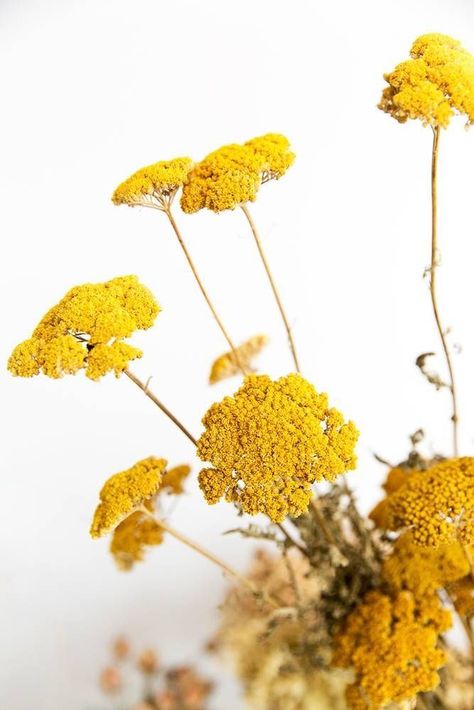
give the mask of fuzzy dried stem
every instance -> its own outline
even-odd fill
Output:
[[[259,235],[252,217],[246,204],[242,204],[241,208],[248,222],[257,246],[257,248],[267,275],[280,313],[286,330],[289,344],[295,367],[296,372],[300,373],[300,368],[290,324],[287,316],[278,290],[267,260]]]
[[[454,456],[458,456],[458,418],[457,395],[454,372],[451,357],[446,339],[446,332],[442,325],[439,312],[437,300],[436,281],[438,261],[437,198],[437,171],[438,161],[440,128],[436,126],[433,130],[432,159],[431,164],[431,253],[430,278],[430,293],[433,312],[435,320],[445,357],[449,376],[449,388],[451,393],[452,403],[452,414],[451,419],[452,423],[453,449]]]
[[[180,429],[193,444],[195,446],[197,446],[197,441],[187,429],[157,397],[149,388],[147,383],[144,383],[129,370],[125,369],[123,372],[128,378],[144,392],[147,397],[153,401],[155,405],[159,407],[162,412]]]
[[[325,539],[328,544],[337,547],[337,543],[323,516],[322,516],[317,503],[315,499],[310,499],[310,505],[317,523],[322,532]]]
[[[239,354],[238,350],[225,327],[214,306],[207,292],[199,275],[179,229],[169,206],[167,204],[162,210],[167,216],[185,256],[191,270],[205,300],[211,312],[213,317],[227,342],[231,350],[236,363],[244,376],[247,374],[246,368]]]
[[[299,550],[303,554],[306,556],[308,555],[307,549],[297,541],[295,540],[281,523],[276,523],[277,526],[283,534],[287,541],[290,546],[293,546]]]

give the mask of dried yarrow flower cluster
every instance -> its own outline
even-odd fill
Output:
[[[228,397],[212,406],[203,418],[205,429],[198,442],[197,452],[202,461],[213,464],[213,468],[204,468],[199,475],[199,482],[207,501],[212,505],[223,498],[239,505],[243,511],[253,515],[263,512],[276,522],[282,522],[287,515],[296,516],[307,510],[312,494],[311,485],[316,481],[334,481],[337,476],[356,467],[354,450],[358,434],[353,422],[345,422],[342,413],[328,405],[327,395],[317,393],[314,387],[300,375],[293,374],[275,381],[264,375],[250,375],[233,397]]]
[[[458,454],[458,408],[453,363],[437,303],[436,272],[438,265],[436,182],[439,135],[457,113],[474,123],[474,59],[455,39],[431,33],[415,40],[408,59],[388,74],[379,108],[401,123],[413,118],[434,129],[431,156],[431,264],[427,271],[435,322],[446,363],[446,377],[425,370],[426,352],[417,358],[417,365],[430,383],[451,396],[453,453],[425,458],[419,453],[420,430],[413,437],[409,458],[390,468],[384,486],[385,497],[366,518],[361,515],[345,474],[356,467],[357,428],[302,375],[291,328],[248,205],[256,199],[262,184],[282,177],[295,160],[287,137],[272,133],[216,149],[198,163],[186,157],[155,163],[137,171],[115,189],[113,203],[158,209],[167,217],[228,348],[211,366],[210,384],[241,376],[240,388],[207,408],[200,436],[194,436],[128,366],[143,353],[126,341],[136,331],[151,328],[160,309],[151,292],[132,275],[75,287],[43,317],[30,338],[14,349],[7,366],[14,375],[29,377],[42,373],[53,379],[82,370],[95,381],[109,372],[126,375],[183,433],[204,465],[197,480],[209,505],[223,500],[234,505],[239,516],[266,516],[232,531],[276,546],[276,555],[260,551],[245,576],[171,526],[165,497],[181,495],[191,468],[184,464],[168,470],[167,460],[151,456],[112,476],[103,487],[91,527],[92,538],[111,534],[110,552],[120,570],[130,570],[150,547],[161,545],[166,532],[205,557],[237,581],[224,602],[220,629],[212,645],[231,658],[250,707],[261,710],[383,710],[473,709],[474,602],[474,458]],[[257,335],[236,346],[211,302],[172,213],[173,202],[181,190],[180,207],[188,215],[205,208],[217,213],[241,207],[254,238],[285,327],[295,371],[275,379],[254,372],[254,359],[267,343],[267,336]],[[148,649],[137,660],[139,670],[147,679],[147,694],[133,710],[204,710],[211,687],[188,667],[167,671],[158,690],[153,684],[162,671],[155,653]],[[109,694],[119,693],[123,683],[119,663],[130,654],[126,642],[116,643],[116,664],[103,671],[102,686]],[[472,650],[469,660],[454,648],[446,633],[456,619]]]
[[[7,367],[15,376],[30,377],[42,373],[54,379],[85,369],[86,376],[96,381],[109,372],[114,372],[118,376],[128,365],[131,360],[141,357],[143,352],[123,341],[137,330],[151,328],[160,309],[151,292],[139,282],[136,276],[123,276],[103,283],[82,285],[72,288],[41,320],[29,339],[21,343],[12,351]]]
[[[104,668],[99,677],[99,684],[103,693],[117,701],[124,710],[206,710],[214,686],[212,682],[201,676],[194,667],[186,665],[164,667],[153,648],[146,648],[138,653],[134,653],[128,640],[119,636],[112,645],[112,656],[110,665]],[[138,698],[136,690],[132,693],[136,685],[134,676],[138,673],[141,677],[143,690]],[[129,700],[132,694],[135,700]]]

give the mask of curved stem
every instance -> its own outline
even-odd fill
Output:
[[[446,339],[446,334],[441,322],[437,301],[436,280],[438,261],[437,214],[437,170],[439,147],[439,141],[440,129],[437,127],[433,129],[433,139],[431,169],[431,201],[432,205],[431,216],[432,227],[431,232],[431,254],[430,277],[430,293],[434,317],[444,353],[447,365],[449,376],[449,388],[451,393],[452,403],[452,414],[451,419],[453,427],[453,448],[454,456],[458,456],[458,419],[457,396],[454,372],[451,357]]]
[[[266,595],[266,593],[259,589],[249,580],[231,567],[225,562],[212,553],[201,546],[201,545],[175,529],[161,519],[156,518],[145,506],[140,510],[154,520],[160,527],[179,541],[199,554],[220,567],[225,574],[235,579],[249,590],[253,594],[257,596],[261,596],[276,606],[278,606],[277,602]]]
[[[305,546],[304,546],[294,539],[286,529],[281,523],[276,523],[277,526],[283,534],[289,545],[297,548],[300,552],[306,556],[308,556],[308,551]]]
[[[150,398],[171,421],[180,429],[195,446],[197,446],[197,440],[192,435],[176,417],[172,413],[156,396],[154,393],[149,390],[148,385],[144,383],[129,370],[125,369],[123,372],[128,378],[144,392],[146,396]]]
[[[289,344],[295,366],[296,372],[300,373],[300,368],[298,359],[289,321],[283,306],[281,298],[265,255],[259,235],[252,217],[246,204],[242,204],[241,208],[247,219],[253,235],[263,264],[267,275],[280,313],[286,330]]]
[[[247,374],[245,366],[234,343],[230,337],[211,300],[203,284],[192,259],[188,250],[169,206],[166,206],[163,210],[167,216],[178,240],[196,281],[207,304],[216,322],[228,344],[231,350],[236,363],[244,376]]]

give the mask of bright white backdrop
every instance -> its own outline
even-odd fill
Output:
[[[3,107],[0,115],[2,272],[0,280],[3,325],[0,345],[2,424],[0,615],[0,710],[81,710],[94,707],[94,684],[109,638],[118,632],[129,633],[138,644],[155,643],[167,661],[196,661],[216,619],[215,609],[226,585],[218,571],[169,540],[130,575],[116,572],[104,542],[91,542],[87,527],[104,477],[154,453],[173,462],[192,461],[189,444],[128,381],[108,378],[97,385],[80,376],[54,381],[39,377],[31,381],[10,378],[3,367],[13,345],[27,336],[41,315],[72,285],[137,272],[164,306],[155,328],[137,338],[146,354],[135,368],[196,433],[206,406],[235,387],[232,382],[210,391],[206,383],[209,364],[225,346],[204,305],[167,225],[158,213],[114,208],[109,197],[116,184],[141,165],[183,154],[198,159],[217,146],[272,131],[288,134],[299,157],[285,178],[264,188],[253,210],[291,317],[305,374],[362,429],[359,471],[350,475],[364,511],[376,500],[383,471],[371,455],[375,450],[394,462],[407,454],[407,436],[421,425],[427,431],[429,447],[448,450],[448,395],[432,391],[413,365],[417,353],[439,349],[431,317],[426,283],[421,277],[429,258],[429,177],[430,131],[414,124],[399,126],[375,108],[383,84],[381,74],[405,58],[414,37],[433,30],[452,34],[474,51],[474,5],[466,0],[370,0],[327,2],[176,0],[2,0],[0,7],[0,53]],[[455,121],[441,141],[440,229],[443,263],[439,279],[442,312],[463,352],[455,358],[459,377],[463,451],[472,453],[474,429],[472,304],[474,136]],[[273,340],[261,363],[274,376],[291,369],[281,326],[242,214],[203,214],[179,220],[207,284],[236,340],[265,331]],[[194,483],[174,515],[174,523],[243,569],[250,555],[252,544],[219,533],[236,523],[230,506],[206,507]],[[223,683],[213,710],[233,710],[243,706],[230,679],[218,665],[209,667]]]

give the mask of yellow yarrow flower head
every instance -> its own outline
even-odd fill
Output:
[[[276,522],[281,522],[287,515],[298,516],[307,510],[312,493],[310,485],[323,479],[331,481],[347,470],[355,468],[356,460],[354,449],[359,434],[352,422],[346,423],[338,410],[329,408],[327,394],[318,394],[313,386],[298,374],[291,374],[276,381],[265,375],[249,375],[235,395],[211,406],[203,418],[205,429],[198,442],[197,452],[202,461],[211,463],[213,468],[204,468],[199,475],[199,483],[208,503],[213,504],[222,498],[239,505],[243,511],[253,515],[263,512]]]
[[[272,179],[280,179],[286,172],[293,163],[295,159],[295,155],[290,149],[290,141],[283,135],[270,133],[259,137],[254,138],[246,142],[244,146],[253,151],[263,159],[264,163],[264,168],[262,172],[261,179],[262,183]]]
[[[404,533],[396,540],[392,553],[383,561],[381,573],[382,578],[389,586],[392,591],[398,591],[407,590],[413,592],[418,599],[434,593],[450,584],[459,580],[469,573],[469,564],[464,551],[459,542],[454,542],[434,548],[422,547],[414,543],[412,533],[409,531]]]
[[[167,161],[161,161],[140,169],[134,173],[117,187],[112,196],[112,200],[115,205],[142,206],[151,206],[161,209],[170,205],[177,191],[182,185],[193,165],[193,161],[188,156]]]
[[[426,471],[417,471],[410,475],[405,484],[389,497],[387,524],[388,529],[411,528],[414,543],[424,546],[434,547],[459,541],[466,545],[474,545],[474,457],[466,457],[441,461]]]
[[[160,490],[168,492],[177,495],[182,493],[184,489],[183,486],[185,481],[190,473],[191,469],[188,465],[179,465],[169,470],[164,473]]]
[[[430,622],[429,617],[420,618],[414,597],[409,591],[402,591],[393,598],[378,591],[371,591],[348,617],[342,629],[334,639],[333,666],[354,669],[355,682],[347,687],[346,696],[348,707],[357,710],[371,710],[413,699],[419,692],[427,692],[439,686],[438,670],[446,661],[445,654],[437,647],[438,631]],[[440,606],[440,601],[433,597],[435,605]]]
[[[156,495],[162,483],[163,474],[167,465],[167,460],[150,457],[138,462],[131,467],[114,475],[107,480],[100,492],[99,496],[101,501],[96,509],[90,531],[92,538],[100,537],[112,531],[126,518]]]
[[[7,367],[15,376],[30,377],[42,373],[52,378],[58,378],[66,374],[74,374],[81,369],[85,369],[87,377],[95,380],[112,371],[118,376],[128,365],[129,361],[142,356],[142,351],[122,341],[138,329],[148,329],[154,322],[159,311],[159,307],[151,292],[139,282],[136,276],[123,276],[106,282],[93,284],[89,283],[72,288],[59,303],[49,310],[34,330],[31,338],[21,343],[12,351]]]
[[[209,383],[214,384],[222,380],[233,376],[241,372],[241,366],[248,371],[253,371],[252,364],[252,359],[259,354],[268,342],[268,337],[264,335],[256,335],[243,343],[233,351],[226,352],[214,361],[209,377]]]
[[[411,59],[401,63],[390,73],[383,75],[389,85],[384,90],[378,107],[401,123],[405,122],[409,119],[419,119],[425,125],[436,127],[447,127],[452,116],[456,113],[466,116],[468,125],[474,121],[474,57],[462,47],[461,43],[443,34],[428,34],[420,37],[413,43],[410,54]]]
[[[389,470],[385,483],[382,486],[387,494],[387,497],[383,499],[373,508],[368,517],[374,522],[377,528],[386,529],[388,524],[388,496],[397,490],[405,483],[412,470],[401,466],[397,466]]]
[[[190,171],[183,186],[181,205],[184,212],[193,213],[205,208],[218,212],[235,208],[246,203],[255,201],[261,184],[273,178],[278,179],[283,175],[294,160],[294,155],[289,149],[289,140],[280,134],[268,134],[252,139],[243,145],[239,144],[226,145],[208,155]]]
[[[163,542],[163,530],[157,522],[141,511],[138,511],[131,514],[116,527],[113,533],[110,545],[110,551],[119,569],[126,571],[131,570],[134,564],[143,560],[146,548],[159,545]]]

